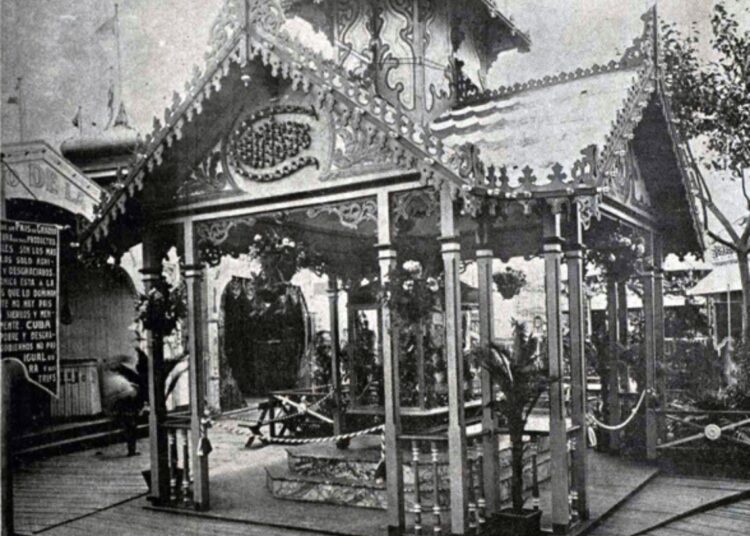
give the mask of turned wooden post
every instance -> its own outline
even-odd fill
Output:
[[[391,312],[386,304],[382,304],[380,314],[384,387],[386,480],[388,503],[388,533],[394,536],[401,536],[405,526],[405,511],[402,454],[398,441],[401,433],[400,410],[399,360],[398,353],[398,333],[392,321]],[[391,244],[391,231],[389,193],[380,191],[377,196],[378,212],[378,256],[381,281],[387,279],[389,273],[396,265],[396,253]]]
[[[168,463],[168,447],[167,432],[163,425],[166,416],[163,341],[160,335],[147,330],[146,335],[147,352],[149,356],[148,365],[149,417],[149,436],[151,481],[149,499],[153,504],[158,505],[168,503],[170,496],[170,479]],[[162,275],[162,251],[154,236],[146,234],[142,242],[143,267],[140,271],[143,275],[144,288],[147,295]]]
[[[576,510],[581,520],[586,520],[589,516],[587,489],[586,456],[587,452],[587,369],[585,349],[585,330],[586,320],[584,314],[583,267],[584,262],[582,228],[580,217],[580,206],[575,202],[572,208],[571,229],[565,255],[567,264],[569,299],[571,397],[571,413],[572,425],[580,427],[575,434],[575,442],[577,446],[572,453],[573,478],[577,497]]]
[[[342,406],[340,354],[339,315],[338,299],[339,295],[337,278],[335,274],[329,272],[328,277],[328,290],[331,348],[331,378],[333,394],[332,399],[334,405],[333,416],[333,431],[334,435],[338,435],[342,433]]]
[[[196,254],[192,220],[184,223],[183,233],[184,257],[183,274],[185,279],[187,294],[187,317],[189,372],[191,462],[193,469],[193,502],[196,510],[208,510],[210,504],[208,462],[208,453],[203,451],[207,438],[200,442],[206,432],[202,421],[206,416],[204,346],[206,321],[207,317],[204,300],[204,268]]]
[[[545,268],[545,281],[547,336],[550,384],[549,388],[550,412],[550,441],[551,463],[552,522],[554,533],[565,533],[570,525],[568,448],[565,404],[562,377],[564,373],[560,298],[561,288],[561,270],[562,248],[561,216],[557,205],[552,205],[545,210],[543,218],[543,252]]]
[[[608,424],[619,424],[621,417],[618,362],[620,333],[619,315],[620,305],[619,300],[618,285],[614,278],[608,277],[607,282],[607,308],[608,346],[608,364],[609,374],[607,380],[608,389],[606,402],[606,419]],[[608,450],[614,452],[620,451],[620,439],[619,432],[615,430],[608,433]]]
[[[448,432],[451,532],[456,535],[465,535],[469,528],[468,505],[468,465],[465,430],[463,351],[463,340],[461,330],[460,266],[460,240],[457,232],[453,201],[448,190],[445,186],[440,193],[441,229],[442,252],[445,274],[445,307],[446,353],[449,410],[448,415]]]
[[[499,444],[496,429],[496,421],[494,412],[495,390],[490,373],[486,368],[482,366],[481,371],[482,420],[482,429],[484,433],[482,440],[482,482],[486,503],[486,513],[487,519],[500,511],[499,472]],[[479,307],[479,328],[480,346],[487,349],[494,338],[493,290],[492,269],[493,253],[491,249],[482,248],[476,251],[478,275]]]

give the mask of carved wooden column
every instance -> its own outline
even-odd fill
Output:
[[[161,336],[146,330],[146,340],[148,356],[149,426],[150,460],[151,480],[149,499],[154,505],[165,504],[170,499],[170,478],[168,464],[168,448],[167,431],[162,426],[166,416],[165,394],[164,385],[165,381],[163,343]],[[162,251],[154,236],[150,234],[145,234],[142,245],[143,265],[141,271],[143,275],[144,289],[147,294],[162,275]]]
[[[614,278],[608,276],[607,283],[607,315],[608,337],[608,371],[606,409],[606,420],[608,424],[619,424],[621,417],[620,405],[619,376],[618,362],[620,334],[619,313],[620,307],[619,300],[618,285]],[[613,452],[619,451],[620,443],[619,431],[610,431],[608,435],[608,449]]]
[[[482,420],[482,430],[485,434],[482,440],[483,458],[483,486],[486,504],[486,513],[488,517],[498,513],[500,509],[499,470],[499,444],[496,432],[496,422],[493,404],[495,400],[495,390],[490,373],[486,368],[482,366],[481,371]],[[485,247],[476,251],[478,275],[479,313],[479,328],[480,346],[487,349],[494,338],[493,291],[492,269],[493,251]]]
[[[577,497],[575,507],[580,519],[585,520],[589,518],[587,487],[586,455],[587,451],[587,368],[585,350],[585,328],[586,320],[584,314],[583,270],[584,262],[582,228],[580,217],[580,205],[573,203],[570,229],[571,229],[565,255],[567,264],[569,299],[571,398],[571,417],[573,426],[579,426],[573,437],[574,447],[572,455],[572,463],[574,490]]]
[[[464,397],[463,344],[461,329],[461,303],[459,269],[460,257],[460,240],[457,232],[453,201],[447,188],[443,187],[440,193],[442,255],[444,264],[445,288],[445,307],[446,353],[449,410],[448,417],[448,432],[451,528],[452,534],[463,535],[468,531],[468,490],[467,471],[468,465],[465,430]]]
[[[333,422],[333,431],[334,435],[338,435],[342,433],[342,407],[340,351],[339,320],[339,310],[338,303],[339,293],[337,277],[332,273],[328,273],[328,280],[329,317],[330,321],[329,325],[331,341],[331,378],[333,394],[332,399],[334,405]]]
[[[392,321],[391,312],[385,303],[381,307],[380,322],[384,386],[386,480],[388,503],[388,533],[397,536],[401,535],[405,526],[405,513],[402,454],[398,442],[401,433],[400,410],[400,389],[398,345],[398,333]],[[391,243],[391,231],[389,193],[380,191],[377,196],[378,210],[378,256],[381,281],[387,279],[389,273],[396,265],[396,252]]]
[[[643,340],[645,352],[645,387],[647,393],[645,401],[646,427],[645,433],[646,441],[646,453],[647,459],[652,460],[656,459],[657,430],[653,404],[653,399],[649,394],[654,391],[656,377],[655,354],[656,345],[655,340],[655,280],[652,266],[647,266],[641,275],[643,291],[644,336]],[[653,241],[650,236],[648,243],[648,252],[653,253]]]
[[[204,268],[196,254],[192,222],[188,221],[183,226],[184,264],[182,268],[187,290],[187,318],[189,370],[191,459],[193,474],[193,495],[194,507],[198,510],[207,510],[210,505],[207,442],[206,427],[203,421],[206,415],[204,350],[207,320],[204,283]]]
[[[568,449],[565,404],[562,377],[564,373],[560,298],[561,290],[561,267],[563,239],[561,229],[561,216],[557,205],[546,207],[543,218],[543,251],[545,267],[545,281],[547,337],[550,385],[549,389],[550,411],[551,492],[552,496],[552,521],[554,533],[565,533],[570,525]]]

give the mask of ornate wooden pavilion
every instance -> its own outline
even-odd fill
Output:
[[[495,393],[487,372],[482,374],[482,434],[471,440],[466,433],[461,325],[460,264],[474,260],[478,266],[481,345],[493,340],[492,260],[524,256],[544,257],[549,377],[560,378],[563,372],[562,265],[567,265],[572,395],[568,427],[563,383],[553,380],[549,392],[553,528],[565,533],[574,515],[586,519],[586,396],[582,281],[585,250],[621,224],[637,230],[646,238],[647,260],[639,273],[644,295],[647,389],[655,388],[655,366],[663,352],[662,259],[666,253],[701,252],[702,242],[691,197],[693,164],[672,125],[668,94],[661,71],[655,11],[644,16],[644,31],[618,60],[491,91],[481,87],[488,68],[501,52],[527,49],[531,41],[487,0],[472,0],[459,4],[447,0],[289,1],[228,0],[213,28],[206,68],[198,69],[146,139],[144,151],[120,190],[102,209],[82,242],[85,252],[114,256],[142,240],[144,249],[144,280],[149,286],[158,278],[163,254],[175,245],[182,260],[187,288],[190,371],[190,412],[181,424],[167,420],[163,405],[160,338],[150,335],[151,500],[157,504],[170,505],[167,430],[174,425],[186,430],[193,481],[192,505],[198,509],[209,509],[209,451],[206,447],[206,379],[212,335],[206,322],[216,295],[210,272],[223,256],[246,252],[258,230],[283,226],[324,256],[329,276],[333,326],[337,326],[336,295],[351,282],[378,272],[383,279],[397,263],[419,251],[429,270],[443,274],[448,398],[447,442],[451,533],[464,534],[499,510]],[[382,305],[379,328],[384,379],[384,412],[389,528],[395,533],[403,532],[405,520],[399,362],[390,312]],[[294,17],[304,19],[330,40],[333,60],[311,50],[294,37],[288,21]],[[611,344],[625,336],[622,320],[624,281],[609,281]],[[483,504],[479,519],[466,442],[479,441],[484,457],[479,486]],[[658,397],[648,396],[647,452],[654,457],[657,431],[652,410]],[[619,422],[618,382],[615,374],[609,400],[611,422]],[[339,347],[338,329],[331,329],[333,348]],[[340,381],[334,373],[335,396],[340,396]]]

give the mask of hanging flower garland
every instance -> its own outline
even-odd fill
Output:
[[[442,283],[439,278],[425,276],[421,263],[414,260],[410,260],[390,271],[388,279],[383,283],[381,290],[381,299],[394,313],[398,321],[408,324],[415,324],[426,319],[436,306],[440,306]]]
[[[184,286],[172,286],[162,275],[152,286],[148,293],[139,295],[136,307],[136,321],[141,322],[144,328],[150,331],[155,335],[164,338],[172,334],[176,328],[179,321],[187,315],[187,306]]]

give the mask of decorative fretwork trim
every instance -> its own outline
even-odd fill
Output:
[[[377,222],[377,204],[375,199],[367,199],[365,200],[358,200],[312,207],[307,210],[306,214],[308,218],[314,219],[324,214],[331,214],[337,216],[341,225],[348,228],[356,230],[363,222]]]

